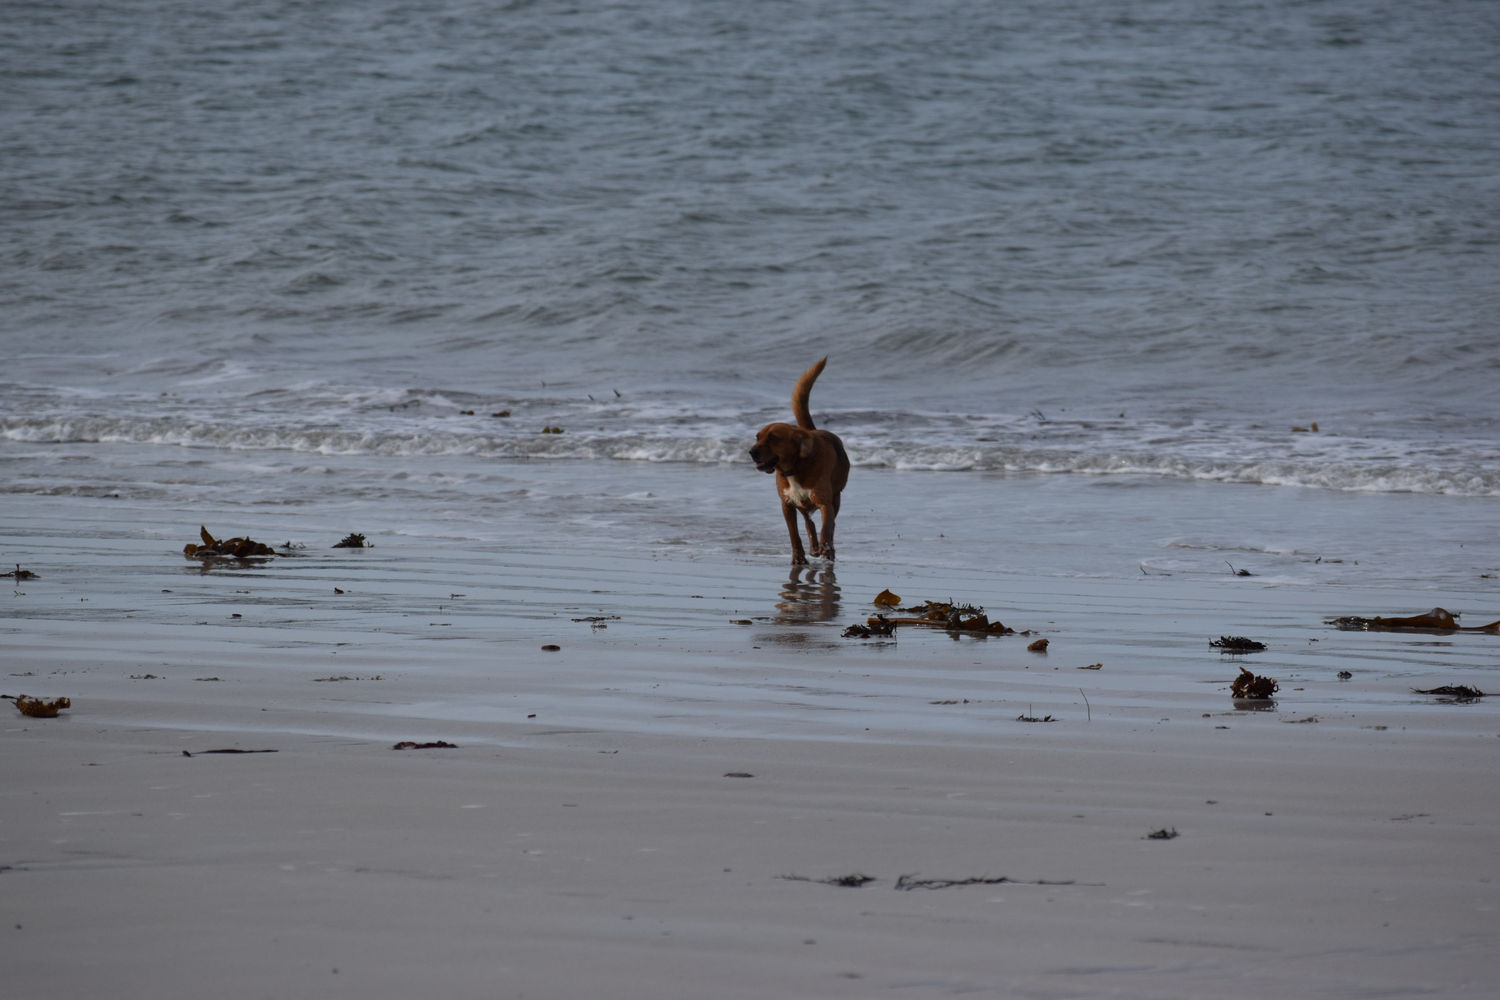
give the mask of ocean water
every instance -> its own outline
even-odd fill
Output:
[[[250,2],[227,6],[142,0],[130,3],[6,3],[0,39],[0,496],[0,535],[19,498],[65,498],[100,517],[111,503],[180,511],[186,535],[210,517],[218,534],[278,530],[280,518],[315,510],[322,525],[469,543],[709,548],[751,561],[786,558],[771,488],[744,455],[758,425],[787,417],[791,383],[817,357],[831,359],[812,396],[815,417],[842,436],[855,465],[841,531],[840,558],[918,558],[1036,573],[1214,572],[1245,559],[1316,583],[1331,565],[1382,562],[1381,581],[1419,589],[1436,580],[1493,594],[1500,460],[1500,5],[1452,0],[1405,2],[856,3]]]

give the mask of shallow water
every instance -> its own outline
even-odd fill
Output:
[[[384,738],[393,731],[475,742],[524,742],[549,733],[637,733],[990,745],[1015,740],[1019,714],[1096,721],[1111,732],[1238,715],[1226,687],[1242,665],[1283,683],[1269,722],[1317,716],[1325,725],[1468,731],[1494,722],[1487,705],[1447,706],[1412,689],[1457,683],[1493,688],[1495,636],[1339,632],[1324,621],[1338,615],[1411,614],[1441,604],[1475,625],[1498,617],[1493,585],[1476,568],[1500,560],[1494,541],[1427,556],[1484,499],[1275,491],[1151,479],[1132,484],[1040,476],[948,477],[983,488],[984,497],[924,493],[933,475],[868,470],[836,566],[790,567],[768,482],[746,491],[741,470],[680,464],[586,466],[642,472],[640,481],[589,478],[573,463],[542,463],[529,476],[560,486],[544,503],[516,499],[492,519],[458,507],[423,522],[386,523],[388,504],[241,506],[220,501],[168,506],[133,499],[14,497],[5,555],[40,574],[9,589],[0,619],[18,691],[71,694],[95,719],[151,727]],[[990,616],[1031,635],[976,640],[908,626],[890,643],[841,638],[842,629],[881,611],[870,602],[885,587],[909,602],[950,599],[984,606]],[[201,520],[222,537],[231,529],[277,545],[281,553],[262,563],[203,566],[179,553]],[[1267,642],[1265,653],[1228,658],[1208,645],[1226,633]],[[1112,516],[1120,489],[1151,492],[1134,517]],[[590,518],[590,498],[624,494],[634,500]],[[1409,533],[1397,530],[1408,511],[1443,514]],[[331,548],[350,529],[368,532],[368,549]],[[997,516],[956,523],[947,515],[989,507]],[[1224,520],[1236,523],[1233,546],[1218,541]],[[1034,637],[1050,639],[1045,656],[1026,651]],[[893,505],[883,516],[869,507],[872,494]]]

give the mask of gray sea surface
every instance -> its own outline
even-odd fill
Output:
[[[843,538],[936,536],[935,524],[986,524],[961,561],[1001,567],[1018,546],[1122,538],[1119,548],[1060,563],[1067,574],[1172,567],[1174,553],[1204,552],[1203,569],[1244,551],[1310,552],[1331,536],[1391,547],[1412,581],[1492,580],[1500,477],[1500,5],[1469,2],[799,3],[253,2],[224,6],[145,0],[128,3],[6,3],[0,49],[0,492],[213,509],[221,535],[288,505],[361,513],[358,528],[489,539],[545,522],[564,538],[629,548],[681,537],[752,559],[785,557],[774,495],[744,457],[756,427],[785,418],[795,376],[826,353],[813,414],[843,437],[855,464]],[[1017,536],[1033,515],[1049,533]]]

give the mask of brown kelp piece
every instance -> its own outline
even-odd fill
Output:
[[[932,627],[954,632],[1003,635],[1014,634],[1014,630],[1008,628],[998,621],[991,621],[982,607],[948,602],[928,601],[921,605],[901,609],[904,613],[916,617],[901,617],[888,619],[877,615],[879,621],[888,621],[893,624]],[[876,624],[877,618],[870,618],[868,624]]]
[[[1231,684],[1231,695],[1237,699],[1262,700],[1271,698],[1279,688],[1279,683],[1273,678],[1256,675],[1243,668],[1240,674]]]
[[[366,538],[363,534],[351,532],[333,546],[333,548],[362,548],[367,547]]]
[[[185,557],[203,560],[210,560],[223,557],[230,557],[242,560],[275,556],[275,551],[272,547],[245,537],[237,537],[226,539],[216,539],[207,531],[206,526],[200,526],[200,536],[203,544],[188,543],[183,550]]]
[[[1386,618],[1379,616],[1371,617],[1349,616],[1326,619],[1324,622],[1342,630],[1397,631],[1405,630],[1449,632],[1458,631],[1500,634],[1500,620],[1478,626],[1460,626],[1457,622],[1458,615],[1438,606],[1425,613],[1411,616]]]
[[[22,694],[13,698],[16,708],[25,716],[36,718],[54,718],[58,716],[60,711],[71,708],[71,700],[65,696],[50,700],[39,699]],[[12,700],[12,696],[6,695],[1,697]]]
[[[15,572],[3,574],[4,576],[13,578],[18,582],[37,578],[37,574],[29,570],[23,569],[17,562]]]
[[[873,603],[880,606],[893,607],[899,605],[901,598],[888,589],[885,589],[873,599]]]

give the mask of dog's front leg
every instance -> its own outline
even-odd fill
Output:
[[[792,565],[804,565],[808,562],[798,530],[796,518],[797,514],[796,510],[788,503],[783,502],[783,511],[788,529],[793,552]]]

